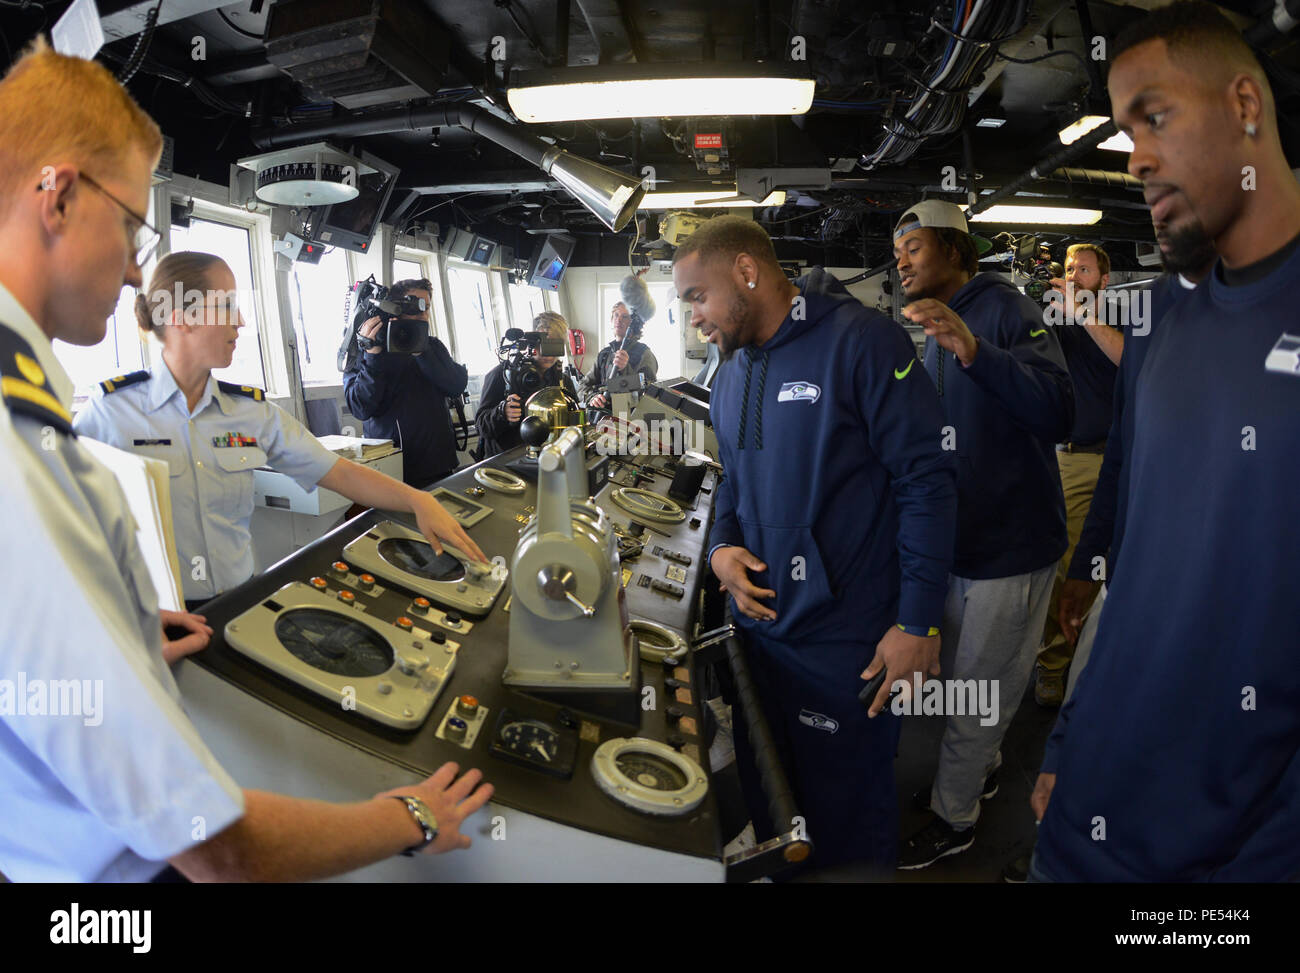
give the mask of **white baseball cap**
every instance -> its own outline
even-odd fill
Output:
[[[950,202],[930,199],[920,201],[907,208],[894,230],[893,238],[896,242],[901,236],[923,227],[948,227],[969,234],[968,224],[964,213],[958,205]]]

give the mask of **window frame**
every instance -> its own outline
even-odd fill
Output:
[[[257,311],[257,329],[268,398],[296,400],[303,390],[296,366],[291,376],[288,364],[291,353],[296,354],[296,336],[292,336],[292,320],[286,321],[286,311],[281,306],[288,298],[277,278],[270,229],[270,214],[231,206],[213,199],[214,193],[196,180],[189,180],[189,187],[174,185],[170,186],[165,238],[159,245],[159,256],[172,252],[170,205],[172,201],[187,203],[193,201],[192,217],[245,230],[248,238],[250,267],[253,277],[254,299]],[[290,335],[285,334],[286,324],[290,329]]]

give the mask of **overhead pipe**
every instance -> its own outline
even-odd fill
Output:
[[[441,107],[405,108],[260,130],[252,134],[253,143],[263,149],[285,147],[327,138],[357,137],[450,126],[460,127],[505,148],[534,165],[555,180],[609,228],[617,233],[630,221],[645,193],[645,187],[638,181],[616,170],[590,161],[544,141],[476,106],[459,104]]]

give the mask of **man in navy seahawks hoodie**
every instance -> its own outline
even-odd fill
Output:
[[[1300,539],[1296,500],[1300,469],[1300,335],[1295,304],[1300,278],[1300,188],[1281,148],[1274,103],[1265,74],[1238,31],[1209,3],[1180,3],[1156,11],[1117,38],[1108,84],[1115,121],[1134,140],[1128,171],[1142,180],[1162,250],[1199,228],[1212,239],[1220,257],[1206,281],[1183,297],[1153,335],[1134,395],[1122,541],[1092,655],[1054,729],[1032,801],[1041,823],[1030,881],[1279,881],[1300,879],[1300,670],[1296,657],[1300,619],[1294,567]]]
[[[710,411],[726,476],[718,491],[708,560],[731,597],[767,719],[784,757],[819,865],[862,859],[892,869],[897,847],[898,812],[892,772],[899,718],[881,710],[893,681],[937,671],[937,629],[946,589],[955,521],[954,462],[941,446],[942,417],[936,393],[917,360],[913,344],[898,323],[865,307],[819,267],[793,283],[784,276],[766,232],[751,220],[723,216],[709,221],[676,251],[673,276],[677,291],[692,307],[692,321],[727,358],[713,381]],[[791,831],[798,822],[767,822],[748,759],[738,761],[759,838]],[[883,665],[888,671],[870,716],[857,697],[865,674],[875,675]],[[749,748],[739,719],[736,744],[743,758]]]
[[[901,282],[909,302],[902,314],[923,327],[927,336],[923,362],[937,389],[946,414],[945,446],[957,453],[958,523],[953,567],[942,624],[943,678],[997,689],[996,714],[948,713],[934,785],[914,796],[914,803],[935,813],[934,819],[904,844],[898,867],[914,870],[971,847],[981,799],[995,794],[1001,742],[1030,679],[1048,607],[1056,564],[1067,548],[1065,508],[1054,444],[1068,439],[1074,416],[1073,391],[1055,330],[1044,323],[1043,309],[999,275],[977,273],[977,257],[962,211],[952,203],[928,199],[908,208],[895,227],[895,250]]]

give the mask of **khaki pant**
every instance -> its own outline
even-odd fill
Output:
[[[1057,618],[1060,593],[1089,509],[1101,467],[1103,455],[1093,453],[1069,453],[1057,451],[1057,458],[1064,493],[1069,547],[1058,565],[1038,660],[1044,669],[1056,672],[1063,671],[1070,663],[1075,651],[1061,632]]]

